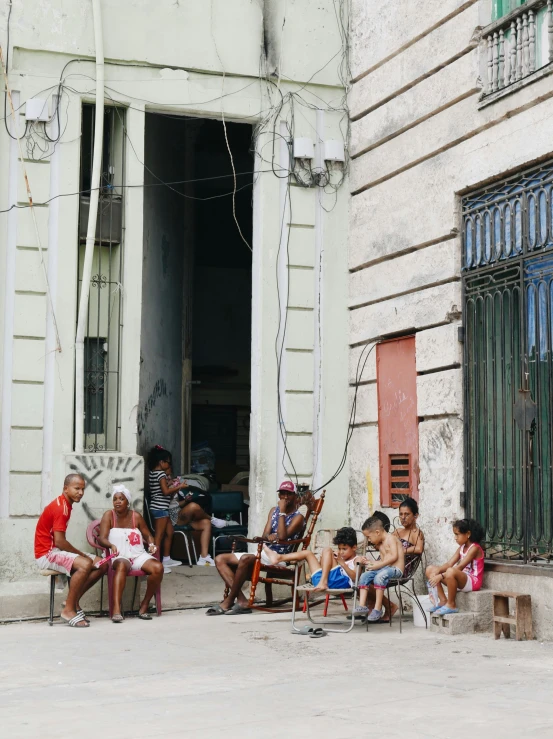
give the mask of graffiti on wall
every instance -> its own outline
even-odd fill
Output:
[[[77,473],[82,476],[86,484],[85,493],[81,506],[89,520],[100,518],[104,511],[111,507],[112,485],[123,484],[131,491],[133,509],[142,514],[143,510],[144,482],[144,459],[136,455],[115,454],[92,454],[70,455],[66,457],[66,473]]]
[[[151,412],[154,408],[158,400],[163,397],[167,397],[167,387],[164,379],[160,378],[156,382],[142,409],[138,410],[137,423],[138,434],[141,435],[145,429],[148,418]]]

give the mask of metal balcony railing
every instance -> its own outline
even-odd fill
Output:
[[[523,79],[553,61],[553,0],[528,0],[525,4],[518,7],[485,28],[482,35],[484,42],[487,46],[487,81],[485,95],[490,95]]]

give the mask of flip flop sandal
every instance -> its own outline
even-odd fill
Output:
[[[450,608],[446,606],[443,607],[434,612],[434,615],[438,616],[442,616],[446,615],[455,614],[459,612],[459,608]]]
[[[152,620],[152,616],[148,613],[147,612],[143,613],[138,613],[138,618],[142,620],[150,621]]]
[[[297,630],[292,631],[291,633],[297,635],[305,635],[309,636],[315,631],[315,627],[306,625]]]
[[[111,619],[113,623],[123,623],[124,619],[122,615],[120,614],[119,614],[112,616],[112,618]]]
[[[227,613],[228,613],[228,611],[223,609],[218,605],[217,606],[211,607],[206,611],[206,615],[209,616],[214,616],[223,615]]]
[[[242,606],[235,604],[232,608],[225,612],[225,615],[237,615],[250,614],[252,613],[252,609],[248,607]]]
[[[320,638],[326,636],[327,636],[327,632],[323,629],[321,628],[317,628],[313,630],[313,632],[309,635],[311,639],[312,638]]]
[[[77,611],[77,615],[81,616],[85,622],[86,621],[89,625],[90,624],[90,620],[86,615],[82,609],[81,609]]]
[[[79,615],[77,615],[71,619],[67,619],[60,615],[61,620],[65,622],[69,627],[84,628],[86,626],[76,626],[81,622],[85,623],[88,629],[89,625],[83,617]]]
[[[429,609],[429,613],[434,613],[444,607],[438,604]]]

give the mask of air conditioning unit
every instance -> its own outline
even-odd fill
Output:
[[[122,197],[118,195],[101,195],[99,202],[96,230],[96,243],[100,243],[105,245],[121,243],[122,235]],[[79,224],[79,242],[85,242],[86,240],[90,202],[90,196],[80,196]]]

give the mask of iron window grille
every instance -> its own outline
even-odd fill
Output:
[[[465,333],[464,354],[465,386],[465,470],[468,514],[485,525],[487,558],[550,565],[553,561],[553,411],[551,403],[553,385],[553,163],[548,163],[465,197],[462,204],[463,222],[463,280]]]
[[[120,443],[120,376],[122,329],[123,222],[124,124],[124,111],[114,107],[106,107],[104,121],[104,141],[99,208],[96,231],[85,344],[85,367],[83,380],[85,392],[84,449],[90,452],[118,451]],[[90,185],[95,119],[95,105],[84,104],[82,110],[81,169],[79,233],[78,285],[81,290],[90,192]]]

